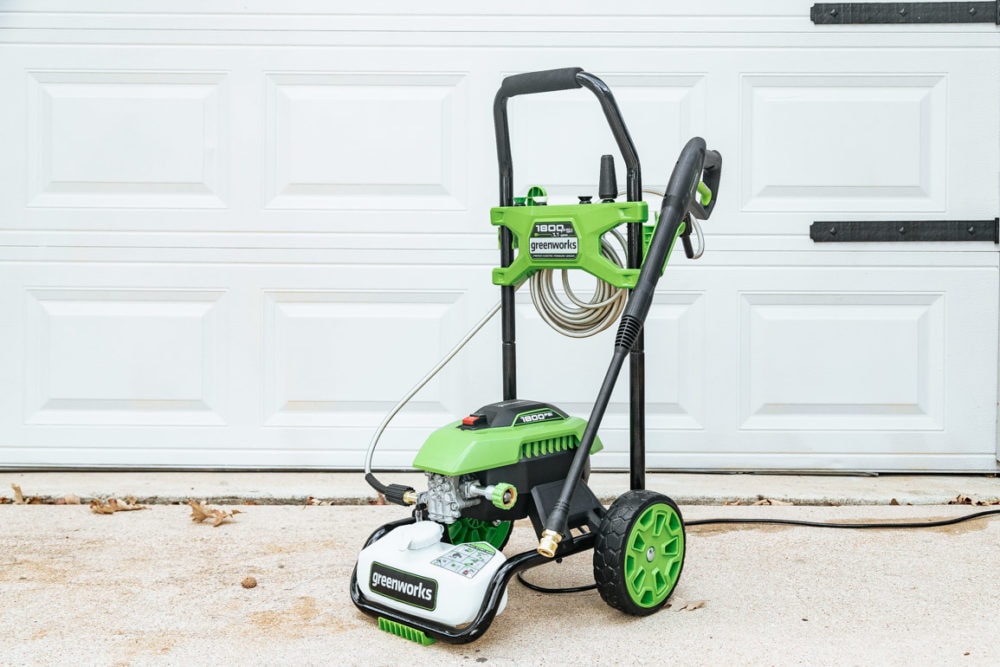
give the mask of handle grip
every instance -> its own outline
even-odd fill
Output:
[[[590,90],[598,100],[626,165],[626,188],[629,201],[641,201],[641,176],[638,156],[617,104],[610,90],[602,80],[578,67],[572,67],[511,75],[504,79],[495,96],[493,110],[500,181],[500,206],[513,206],[513,173],[507,112],[508,98],[518,95],[582,88]],[[509,243],[502,240],[502,247]]]
[[[518,95],[541,93],[578,88],[582,86],[575,76],[584,70],[578,67],[573,67],[523,73],[509,76],[502,81],[499,91],[500,96],[508,98]]]

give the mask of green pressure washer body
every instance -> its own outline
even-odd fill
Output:
[[[494,114],[500,175],[500,206],[491,210],[491,223],[499,228],[501,261],[492,278],[501,291],[503,374],[503,400],[480,408],[430,434],[412,464],[427,475],[427,489],[419,492],[403,484],[382,485],[368,469],[365,479],[390,502],[413,507],[412,515],[378,528],[365,543],[351,579],[351,596],[358,609],[377,618],[380,628],[423,644],[438,640],[461,644],[479,638],[506,605],[506,585],[520,571],[592,549],[595,586],[606,603],[631,615],[651,614],[663,606],[679,579],[684,559],[684,524],[678,507],[668,496],[645,489],[643,326],[660,276],[678,237],[689,257],[694,257],[690,236],[694,219],[708,219],[715,204],[721,173],[721,157],[696,136],[684,147],[667,184],[657,224],[649,224],[636,151],[610,89],[598,78],[576,67],[515,75],[505,79],[495,99]],[[615,287],[629,290],[627,303],[623,302],[612,358],[588,420],[570,415],[550,403],[517,398],[513,291],[538,272],[554,269],[580,269]],[[579,204],[546,206],[545,191],[535,187],[523,198],[514,199],[506,102],[513,96],[582,87],[592,91],[600,103],[627,167],[626,201],[619,202],[612,157],[602,157],[598,204],[583,196]],[[597,433],[625,359],[630,359],[630,489],[606,509],[587,485],[590,455],[603,449]],[[515,520],[530,518],[539,541],[536,549],[508,557],[503,552]],[[612,261],[604,236],[623,224],[627,229],[625,266]]]
[[[513,521],[529,516],[539,534],[544,527],[539,504],[529,495],[518,496],[518,489],[536,490],[553,484],[561,488],[583,436],[587,421],[569,415],[552,405],[535,401],[514,399],[484,406],[467,416],[432,433],[414,459],[414,467],[428,474],[428,490],[417,495],[417,504],[426,507],[427,518],[445,525],[448,540],[454,543],[485,541],[501,549],[507,541]],[[601,445],[598,439],[591,447],[591,454],[600,451]]]

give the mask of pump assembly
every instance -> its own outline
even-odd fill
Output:
[[[493,271],[493,283],[500,287],[500,304],[423,381],[429,380],[498,309],[502,318],[502,401],[483,406],[433,432],[419,450],[412,465],[426,474],[427,490],[380,482],[371,471],[372,450],[388,420],[424,383],[419,384],[383,423],[368,450],[365,479],[391,503],[412,507],[412,515],[377,528],[365,543],[351,578],[351,596],[357,608],[378,619],[380,628],[418,642],[466,643],[481,636],[507,604],[506,587],[512,577],[525,570],[591,549],[596,586],[604,602],[630,615],[648,615],[663,607],[679,580],[685,557],[685,525],[677,505],[668,496],[645,489],[644,376],[643,328],[657,283],[678,237],[689,259],[698,257],[690,238],[699,221],[708,219],[716,203],[721,175],[721,156],[696,136],[685,145],[667,182],[657,221],[649,222],[636,150],[612,93],[603,80],[577,67],[507,76],[496,95],[493,108],[500,176],[500,205],[491,210],[490,221],[500,232],[500,266]],[[602,156],[597,202],[584,195],[574,204],[549,204],[544,188],[534,187],[523,197],[515,198],[506,103],[513,96],[582,88],[596,95],[626,166],[625,199],[620,201],[612,156]],[[611,360],[588,419],[572,416],[551,403],[517,398],[514,290],[529,281],[535,306],[552,328],[574,338],[593,334],[618,322]],[[606,509],[588,486],[591,456],[602,449],[598,431],[625,359],[630,365],[630,488]],[[536,549],[508,557],[502,552],[516,520],[529,518],[539,541]],[[599,286],[588,302],[572,293],[565,272],[576,269],[595,275]],[[563,271],[563,290],[571,304],[560,301],[551,281],[554,271]]]

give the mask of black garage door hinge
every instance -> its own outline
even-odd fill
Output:
[[[908,2],[836,3],[817,3],[811,7],[811,18],[813,23],[818,25],[845,24],[894,24],[917,23],[992,23],[1000,25],[1000,0],[969,2]]]
[[[963,221],[815,221],[810,227],[810,238],[815,242],[954,242],[987,241],[1000,244],[1000,217],[992,220]]]

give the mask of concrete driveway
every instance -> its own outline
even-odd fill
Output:
[[[314,664],[319,665],[488,664],[887,665],[919,664],[1000,665],[1000,516],[938,529],[853,531],[788,527],[709,526],[689,528],[687,564],[669,608],[648,618],[627,617],[606,606],[595,592],[556,596],[537,594],[512,581],[508,606],[481,640],[464,646],[420,646],[379,631],[373,620],[355,610],[348,595],[348,579],[360,546],[374,527],[407,514],[402,508],[387,506],[239,505],[240,514],[218,528],[191,522],[186,505],[155,505],[146,510],[97,516],[84,505],[6,505],[0,507],[0,664],[165,664]],[[682,506],[687,520],[718,516],[786,518],[831,521],[890,521],[949,517],[981,509],[955,505],[889,506],[698,506]],[[588,553],[527,572],[535,583],[557,586],[592,582]],[[534,548],[534,534],[526,523],[517,527],[506,553]],[[247,576],[258,581],[252,589],[240,585]]]

